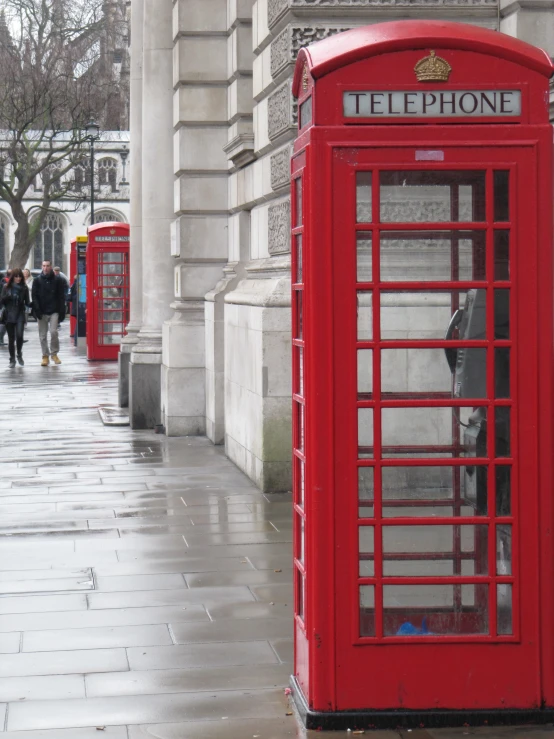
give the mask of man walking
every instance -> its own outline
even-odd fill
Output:
[[[49,365],[49,357],[57,365],[62,364],[58,356],[59,346],[58,325],[65,319],[65,293],[63,281],[55,275],[50,260],[44,260],[42,264],[42,273],[33,281],[32,290],[32,298],[33,310],[37,320],[42,352],[42,359],[41,366],[45,367]],[[48,330],[50,330],[50,351],[48,345]]]

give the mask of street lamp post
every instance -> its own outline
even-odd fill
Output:
[[[98,141],[100,128],[92,119],[85,127],[86,134],[85,139],[90,143],[90,204],[91,208],[90,225],[94,225],[95,220],[94,215],[94,209],[95,205],[94,198],[94,144],[97,139]]]

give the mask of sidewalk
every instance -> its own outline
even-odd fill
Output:
[[[156,738],[161,739],[281,739],[323,736],[298,727],[283,692],[292,671],[291,496],[261,494],[218,448],[202,438],[168,439],[150,432],[101,425],[97,405],[116,403],[116,363],[88,363],[82,353],[69,346],[68,325],[62,327],[61,366],[42,368],[36,325],[30,323],[24,348],[25,368],[8,369],[7,349],[0,349],[0,435],[0,735],[27,739]],[[434,739],[475,735],[492,738],[554,737],[552,727],[512,729],[370,732],[373,739]],[[325,735],[351,737],[344,731]]]

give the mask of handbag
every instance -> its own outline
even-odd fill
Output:
[[[4,305],[0,307],[0,324],[4,324],[6,323],[7,313],[7,309]]]

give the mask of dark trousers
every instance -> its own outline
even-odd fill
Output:
[[[15,359],[15,350],[17,347],[17,354],[21,355],[22,351],[25,325],[24,316],[21,316],[17,323],[10,323],[6,324],[9,343],[9,353],[10,359]]]

